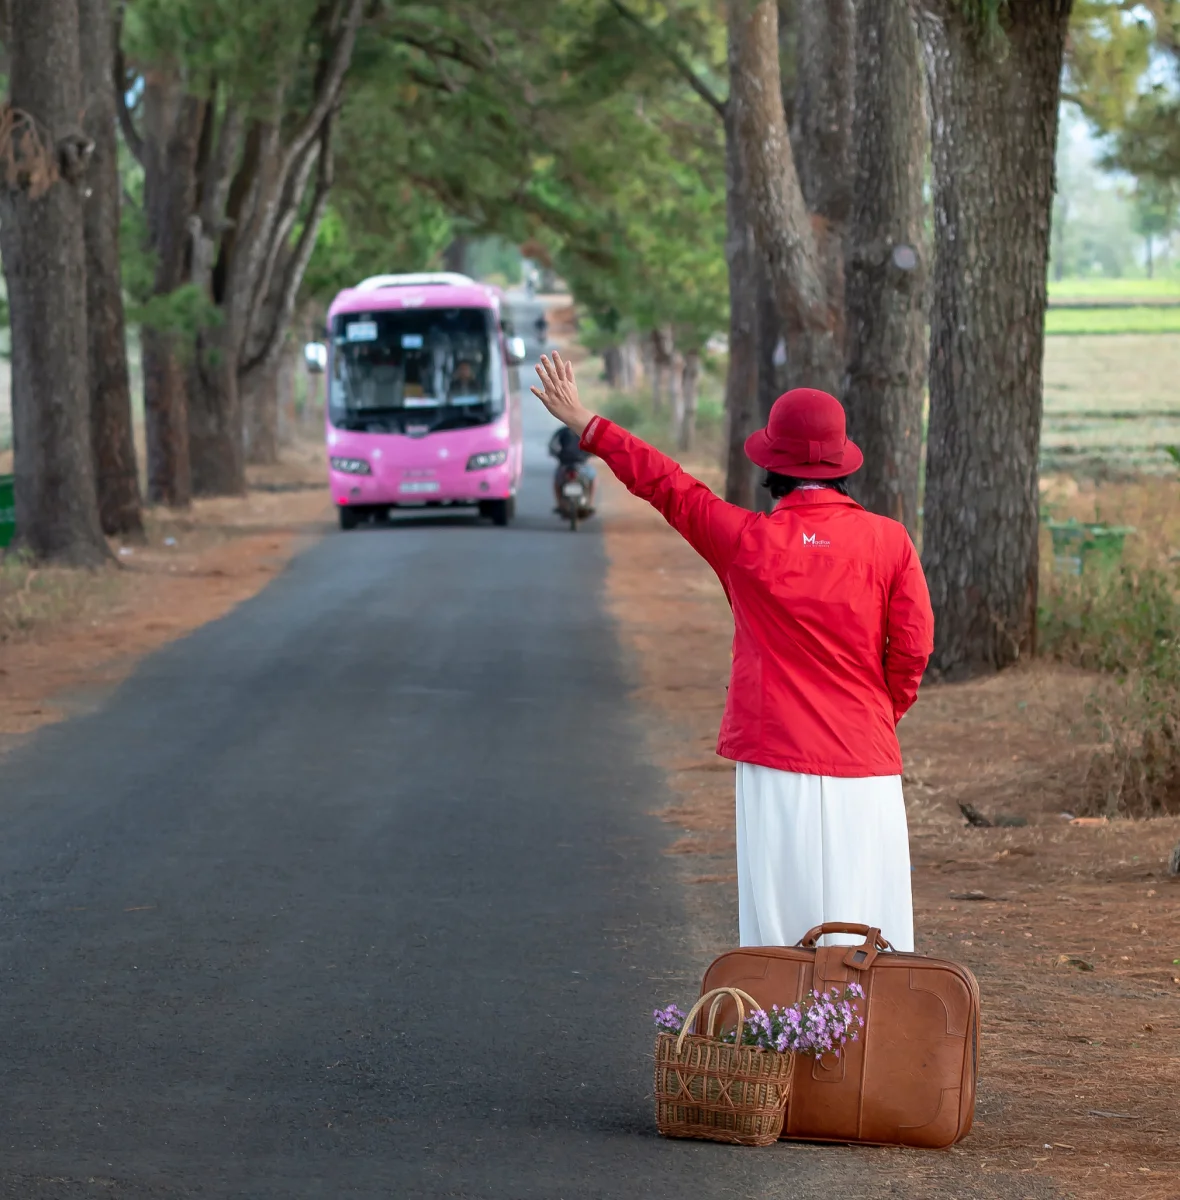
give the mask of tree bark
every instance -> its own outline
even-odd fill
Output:
[[[753,510],[756,500],[756,469],[745,453],[745,441],[758,425],[757,314],[757,257],[753,231],[749,223],[740,155],[740,143],[733,127],[732,106],[726,112],[726,199],[727,237],[725,247],[727,262],[730,308],[725,406],[726,420],[726,471],[725,500]]]
[[[856,14],[852,0],[825,0],[823,4],[801,3],[791,15],[797,26],[796,67],[792,81],[793,121],[790,140],[798,170],[799,183],[806,209],[832,227],[842,228],[851,216],[853,191],[852,138],[856,60]],[[882,0],[860,4],[862,12],[878,6]],[[783,80],[780,51],[779,78]]]
[[[275,464],[279,459],[279,363],[275,362],[257,370],[241,384],[242,401],[246,424],[245,434],[246,460],[253,464]]]
[[[997,669],[1035,651],[1038,561],[1038,459],[1042,404],[1042,369],[1047,266],[1061,69],[1070,0],[1030,0],[1002,9],[1002,48],[978,29],[957,0],[920,0],[920,13],[932,108],[935,258],[930,366],[931,413],[928,442],[923,555],[936,615],[933,669],[948,677]]]
[[[926,127],[922,105],[922,69],[919,43],[906,0],[879,0],[861,5],[857,41],[856,110],[853,124],[855,173],[854,199],[847,241],[845,295],[848,350],[848,372],[843,396],[851,434],[865,452],[865,466],[852,480],[853,495],[870,511],[895,518],[916,537],[923,395],[926,365],[926,309],[927,269],[924,236],[923,170]]]
[[[145,431],[149,501],[175,508],[187,507],[191,504],[192,488],[188,436],[186,369],[172,335],[156,331],[145,325],[140,331],[145,410]]]
[[[138,537],[143,535],[141,502],[134,443],[119,251],[120,183],[117,157],[116,104],[114,93],[112,23],[109,0],[77,0],[85,102],[84,131],[96,146],[87,176],[89,195],[84,204],[88,337],[88,379],[92,441],[100,522],[105,534]]]
[[[79,126],[83,105],[77,0],[10,0],[8,42],[11,105],[30,116],[36,125],[17,136],[12,149],[26,176],[0,188],[0,245],[7,279],[11,318],[11,358],[16,522],[19,542],[41,559],[94,567],[110,557],[99,522],[90,431],[87,365],[86,259],[82,183],[91,147]]]
[[[782,322],[767,264],[763,261],[758,264],[755,286],[756,368],[756,427],[766,427],[775,400],[788,388],[788,362],[783,362],[781,353],[789,339]],[[775,503],[768,489],[761,486],[766,472],[755,466],[753,478],[755,511],[770,512]]]
[[[188,375],[188,430],[193,492],[197,496],[240,495],[245,492],[245,458],[243,413],[238,382],[237,363],[243,332],[232,321],[233,314],[227,313],[222,325],[202,330],[198,335],[193,360]]]
[[[730,71],[734,128],[740,143],[751,219],[760,253],[768,265],[779,314],[789,333],[790,382],[838,392],[844,371],[841,231],[835,221],[820,216],[813,220],[804,198],[786,125],[779,66],[778,13],[774,0],[729,5]],[[823,10],[816,19],[822,18],[830,8],[843,10],[848,0],[832,0],[832,5],[808,6]],[[842,26],[833,22],[833,38]]]
[[[203,103],[186,93],[181,80],[162,71],[149,73],[145,79],[143,136],[144,203],[149,242],[156,259],[153,295],[167,296],[186,283],[189,266],[190,220],[196,200],[196,169],[198,145],[205,113]],[[191,503],[192,487],[188,426],[188,403],[185,353],[177,335],[144,327],[142,331],[146,446],[149,501],[181,509]]]

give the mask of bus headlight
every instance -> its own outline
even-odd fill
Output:
[[[466,471],[482,470],[501,465],[507,460],[507,450],[498,450],[498,451],[478,453],[469,458],[466,467]]]
[[[359,475],[371,475],[371,468],[368,462],[362,459],[332,456],[329,461],[333,470],[344,473]]]

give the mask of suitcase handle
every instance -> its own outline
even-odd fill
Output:
[[[797,945],[806,948],[813,948],[817,945],[819,938],[829,933],[840,933],[859,934],[865,937],[866,943],[874,946],[880,950],[893,950],[892,944],[882,937],[879,928],[856,923],[828,922],[814,927],[800,939]]]

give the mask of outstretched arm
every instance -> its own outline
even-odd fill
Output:
[[[552,361],[544,355],[537,369],[543,388],[530,388],[548,410],[580,436],[582,447],[597,454],[632,493],[652,504],[721,576],[725,573],[737,551],[741,535],[752,515],[744,509],[724,502],[705,485],[684,471],[675,461],[628,432],[586,409],[578,395],[572,364],[555,354]]]

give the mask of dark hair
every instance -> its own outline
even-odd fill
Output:
[[[777,501],[802,486],[815,485],[833,489],[844,495],[848,495],[847,476],[834,479],[803,479],[767,471],[761,486],[769,490],[772,498]]]

